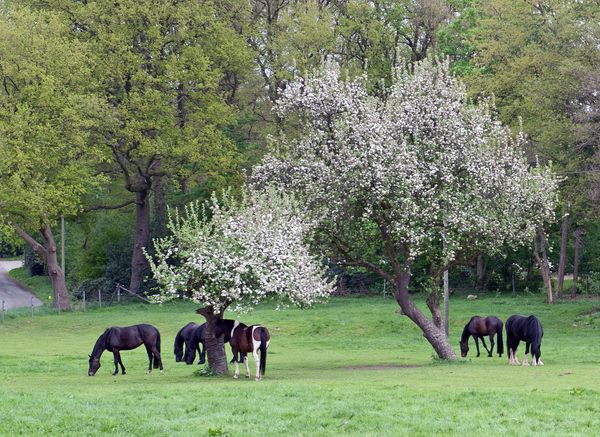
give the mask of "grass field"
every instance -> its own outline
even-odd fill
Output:
[[[356,435],[468,435],[497,433],[519,435],[594,435],[600,428],[600,301],[591,299],[546,306],[541,295],[516,297],[510,296],[483,296],[472,302],[456,295],[451,302],[451,340],[457,351],[460,332],[472,314],[496,314],[504,320],[513,313],[538,314],[546,330],[542,347],[543,367],[509,367],[506,357],[474,357],[472,343],[469,357],[456,363],[441,363],[432,358],[432,349],[409,320],[398,315],[395,301],[378,297],[336,298],[313,309],[276,311],[268,304],[243,317],[243,322],[262,323],[270,328],[272,339],[267,362],[266,380],[260,381],[198,376],[198,367],[173,362],[172,343],[177,330],[187,322],[201,320],[193,312],[195,305],[181,303],[161,306],[135,305],[97,309],[93,311],[11,317],[0,325],[0,435],[166,435],[215,436],[294,435],[319,436]],[[165,373],[146,374],[147,358],[144,348],[122,353],[128,375],[112,377],[112,354],[105,353],[97,377],[87,377],[87,356],[105,326],[152,323],[161,330]]]

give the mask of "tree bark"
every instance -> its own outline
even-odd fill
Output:
[[[562,292],[563,290],[564,279],[566,263],[569,221],[569,216],[568,212],[565,212],[562,219],[561,228],[561,239],[560,250],[559,263],[557,275],[557,288],[556,295],[557,299],[562,300],[563,296]]]
[[[218,337],[215,336],[216,330],[216,325],[217,321],[222,319],[223,315],[223,310],[221,313],[215,314],[212,306],[209,306],[197,309],[196,312],[206,318],[205,335],[205,344],[208,362],[208,367],[217,375],[228,375],[228,365],[223,338],[224,334],[223,333]]]
[[[163,237],[166,233],[167,212],[165,196],[164,189],[162,182],[162,176],[155,176],[153,184],[154,192],[154,200],[155,222],[155,237]]]
[[[135,239],[131,264],[131,277],[129,286],[129,290],[134,293],[138,293],[141,288],[144,275],[148,268],[148,263],[143,252],[143,248],[147,247],[150,240],[150,206],[148,200],[149,189],[142,189],[136,192],[136,224]]]
[[[486,265],[485,259],[483,254],[478,254],[477,259],[476,271],[477,279],[476,288],[478,291],[485,289]]]
[[[553,298],[550,269],[547,255],[546,246],[547,240],[544,231],[539,226],[537,229],[537,234],[534,239],[534,256],[540,269],[547,293],[547,303],[552,304],[553,302]],[[537,242],[539,237],[539,243]]]
[[[582,237],[584,233],[583,229],[578,229],[573,233],[575,240],[574,256],[573,265],[573,279],[572,286],[570,292],[570,296],[573,300],[576,296],[578,276],[580,260],[581,249],[582,245]]]
[[[442,327],[438,327],[421,312],[416,306],[412,300],[408,292],[408,287],[410,280],[410,271],[406,269],[398,275],[396,275],[394,287],[394,295],[401,309],[403,314],[410,318],[421,330],[424,336],[432,346],[440,359],[456,360],[456,355],[449,342]],[[439,314],[439,307],[437,311]]]
[[[34,251],[46,264],[53,289],[53,297],[54,307],[63,310],[69,310],[70,306],[69,297],[64,272],[60,267],[57,254],[57,247],[50,225],[44,225],[40,230],[42,236],[44,240],[44,244],[42,245],[26,232],[18,226],[14,226],[15,230],[20,237],[31,246]]]

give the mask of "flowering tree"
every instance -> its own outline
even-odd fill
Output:
[[[311,256],[305,243],[310,226],[303,216],[297,213],[299,206],[292,197],[278,194],[273,190],[266,190],[261,193],[248,191],[239,202],[226,193],[220,202],[214,195],[208,206],[194,203],[187,206],[183,217],[176,211],[168,222],[169,236],[154,241],[156,260],[149,259],[154,276],[161,287],[160,293],[154,297],[154,301],[161,302],[184,296],[206,306],[198,311],[207,319],[206,340],[209,366],[218,374],[227,373],[227,363],[222,339],[215,338],[215,324],[229,306],[239,312],[248,310],[268,296],[281,296],[280,303],[290,303],[300,306],[309,305],[329,295],[332,287],[324,278],[325,272],[321,263]]]
[[[494,252],[506,245],[530,242],[537,224],[552,216],[556,198],[556,180],[548,167],[530,168],[521,150],[523,135],[514,136],[493,117],[488,104],[469,105],[463,86],[449,72],[448,64],[425,61],[414,66],[414,72],[398,71],[396,80],[385,99],[369,96],[363,79],[343,81],[336,64],[328,64],[315,76],[289,84],[278,104],[279,115],[300,121],[301,135],[295,140],[283,140],[281,149],[265,158],[253,175],[257,185],[272,185],[299,193],[305,204],[308,217],[318,223],[319,240],[328,246],[332,258],[342,265],[364,267],[390,282],[401,312],[417,324],[440,358],[452,359],[456,357],[443,330],[437,288],[426,301],[433,317],[429,319],[415,304],[409,293],[411,268],[419,256],[427,257],[431,263],[433,277],[477,251]],[[363,256],[376,241],[378,260]]]

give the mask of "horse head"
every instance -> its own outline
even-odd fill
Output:
[[[459,342],[461,353],[461,357],[466,357],[469,350],[468,343],[468,341],[461,341]]]
[[[88,375],[90,376],[94,376],[99,368],[101,367],[100,363],[100,359],[91,355],[89,355],[89,364]]]

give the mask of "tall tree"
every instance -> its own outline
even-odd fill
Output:
[[[416,306],[409,292],[412,268],[419,257],[427,257],[433,262],[432,276],[437,279],[447,267],[481,251],[496,252],[506,243],[517,244],[527,241],[533,236],[537,224],[552,216],[556,198],[556,180],[547,167],[530,168],[522,152],[523,136],[515,137],[493,118],[487,105],[473,106],[468,104],[464,88],[449,72],[447,62],[434,65],[429,61],[414,65],[414,75],[401,70],[386,100],[370,96],[363,80],[343,82],[338,66],[330,63],[316,76],[290,84],[278,106],[281,115],[298,114],[305,129],[295,141],[283,141],[281,150],[266,157],[262,165],[256,169],[255,179],[258,184],[275,184],[283,189],[296,191],[306,205],[309,217],[317,223],[318,238],[329,251],[330,257],[345,266],[361,266],[379,275],[390,283],[401,311],[419,327],[440,358],[454,360],[455,354],[442,328],[437,286],[427,301],[432,316],[431,320]],[[379,245],[379,261],[364,259],[364,249],[375,242]]]
[[[215,339],[215,325],[227,308],[231,307],[238,312],[248,310],[268,296],[281,297],[281,303],[289,302],[303,307],[329,295],[332,287],[324,278],[325,270],[321,263],[310,255],[305,243],[311,225],[299,215],[300,205],[290,196],[281,196],[271,189],[261,193],[248,190],[239,202],[226,194],[220,201],[214,196],[208,206],[192,203],[185,208],[185,214],[176,213],[169,222],[170,236],[155,240],[156,261],[150,260],[154,276],[161,287],[154,300],[162,302],[181,297],[186,297],[205,306],[197,311],[207,319],[206,340],[209,367],[218,374],[227,373],[227,363],[223,341]]]
[[[12,6],[0,9],[0,162],[0,223],[20,236],[46,263],[54,291],[54,304],[64,309],[70,308],[64,272],[58,262],[57,247],[52,228],[60,216],[75,214],[81,206],[83,194],[104,179],[94,175],[96,164],[105,160],[106,156],[94,145],[98,138],[98,126],[104,124],[107,112],[100,99],[96,98],[89,47],[85,43],[71,40],[69,23],[56,14]]]
[[[102,92],[114,115],[114,122],[105,136],[105,142],[125,181],[125,186],[135,197],[136,216],[135,239],[131,262],[130,291],[139,292],[148,265],[142,250],[149,245],[151,236],[150,219],[150,194],[158,187],[154,194],[160,197],[165,177],[184,180],[194,174],[235,169],[235,148],[223,132],[225,127],[234,122],[234,110],[227,104],[221,87],[225,73],[241,71],[249,61],[244,42],[227,21],[221,19],[221,3],[216,1],[176,1],[126,0],[118,2],[82,2],[66,0],[52,0],[49,5],[65,14],[72,22],[73,34],[93,46],[97,57],[96,79],[103,87]],[[162,199],[158,198],[157,212],[164,211]]]

